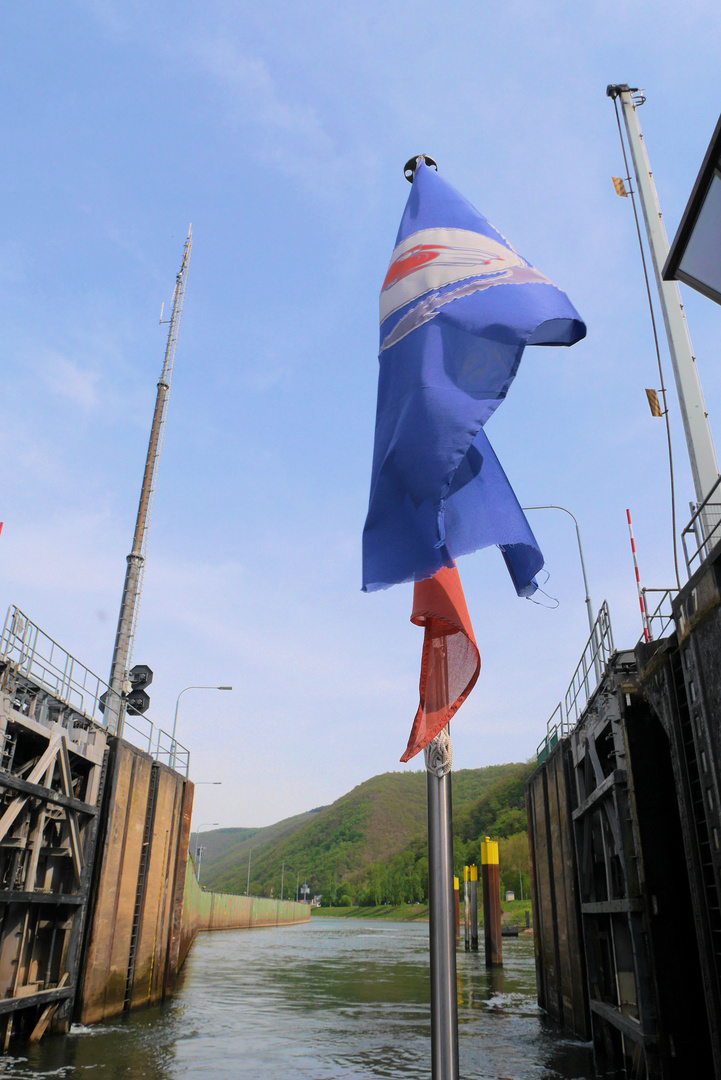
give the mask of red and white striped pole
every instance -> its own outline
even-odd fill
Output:
[[[639,600],[643,630],[644,641],[648,643],[652,638],[649,628],[643,592],[641,585],[631,518],[630,510],[626,510],[631,545]]]

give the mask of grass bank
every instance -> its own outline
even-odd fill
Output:
[[[398,906],[386,905],[376,907],[356,906],[311,908],[311,917],[344,918],[369,918],[384,919],[396,921],[428,921],[428,905],[415,905],[403,904]]]
[[[428,921],[428,904],[416,905],[403,904],[398,906],[386,905],[376,907],[356,906],[311,908],[311,916],[323,918],[374,918],[398,921]],[[502,904],[502,925],[517,925],[522,928],[526,926],[526,911],[532,926],[531,900],[517,901]],[[482,925],[482,911],[479,906],[479,921]],[[463,905],[461,900],[461,922],[463,922]]]

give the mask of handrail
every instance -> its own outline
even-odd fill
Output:
[[[599,610],[597,618],[565,695],[564,701],[566,718],[569,728],[575,725],[593,692],[600,683],[607,664],[615,650],[609,610],[605,599]]]
[[[674,622],[673,611],[671,605],[673,599],[678,593],[678,589],[674,588],[669,589],[649,588],[642,589],[651,639],[663,637]],[[662,596],[652,613],[649,606],[646,602],[646,594],[657,593]],[[662,610],[667,601],[669,606],[666,610]]]
[[[108,690],[107,683],[88,669],[37,626],[14,605],[9,605],[0,639],[0,658],[8,661],[56,700],[99,728],[105,727],[100,700]],[[188,776],[190,755],[188,749],[177,742],[173,753],[171,736],[143,715],[127,715],[125,722],[125,731],[130,729],[138,738],[127,740],[146,750],[158,761],[164,762]]]
[[[601,682],[607,665],[615,650],[608,603],[604,600],[562,703],[557,705],[547,723],[545,737],[537,748],[537,763],[542,763],[560,739],[565,738],[576,724],[593,692]]]
[[[715,536],[717,542],[721,539],[721,532],[717,532],[721,526],[721,502],[711,502],[711,497],[718,493],[721,482],[721,475],[717,480],[702,503],[698,504],[688,524],[682,532],[681,536],[687,570],[690,577],[709,554],[712,546],[711,541]],[[686,536],[694,536],[695,549],[689,554]],[[694,566],[696,559],[699,563]],[[714,514],[717,519],[713,521]]]

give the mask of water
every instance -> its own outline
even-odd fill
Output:
[[[76,1028],[66,1037],[49,1037],[20,1055],[0,1058],[0,1080],[51,1078],[96,1080],[188,1080],[207,1076],[223,1080],[430,1080],[428,925],[359,920],[313,919],[310,924],[278,929],[198,934],[173,997],[163,1006],[91,1028]],[[545,1022],[536,1005],[532,939],[504,939],[504,969],[487,973],[481,953],[458,953],[460,1062],[462,1080],[589,1080],[594,1076],[590,1046],[572,1040]]]

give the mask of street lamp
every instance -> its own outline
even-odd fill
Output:
[[[565,513],[573,519],[575,526],[580,559],[581,566],[585,590],[585,602],[587,607],[587,611],[590,633],[593,636],[594,626],[594,620],[593,607],[590,595],[583,554],[579,526],[575,515],[565,508],[552,504],[550,505],[540,506],[522,507],[524,511],[532,510],[553,509],[559,510]]]
[[[229,691],[233,689],[232,686],[199,686],[193,685],[185,688],[180,692],[176,700],[173,726],[171,738],[171,748],[170,767],[174,769],[176,752],[176,731],[177,727],[178,711],[180,699],[185,692],[192,689],[203,689]]]
[[[522,871],[517,867],[513,867],[512,869],[516,870],[519,876],[520,894],[520,898],[522,902],[524,898],[523,893],[523,884]]]
[[[207,827],[212,827],[217,825],[220,823],[204,823],[200,825],[196,831],[196,878],[199,885],[200,879],[200,872],[202,857],[202,852],[204,849],[200,846],[199,839],[199,835],[202,828]]]

